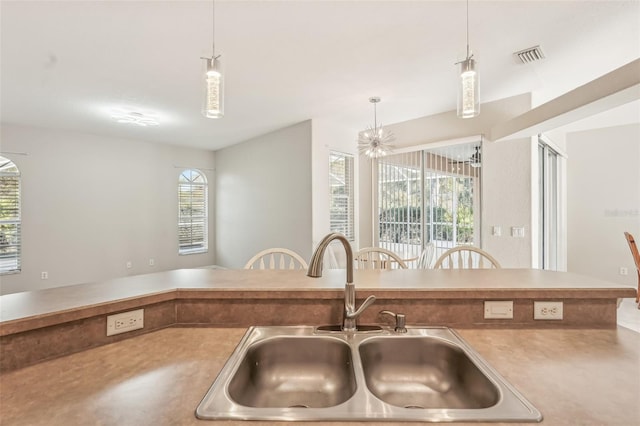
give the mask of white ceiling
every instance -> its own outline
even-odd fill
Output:
[[[256,1],[215,0],[216,51],[222,53],[226,82],[225,118],[216,121],[200,115],[202,56],[211,56],[212,1],[1,1],[1,122],[63,129],[214,150],[311,118],[329,119],[358,131],[373,123],[369,96],[381,96],[377,117],[386,125],[455,109],[455,63],[465,52],[465,1]],[[482,101],[486,102],[532,91],[538,105],[640,57],[640,1],[519,1],[469,1],[470,44],[480,67]],[[119,124],[110,119],[111,110],[122,107],[156,115],[162,124],[153,128]],[[540,44],[547,58],[537,63],[522,65],[515,62],[512,52]]]

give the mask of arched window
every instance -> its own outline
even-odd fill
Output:
[[[15,273],[21,271],[21,225],[20,190],[20,173],[16,165],[10,160],[4,157],[0,156],[0,274]]]
[[[207,251],[208,247],[208,190],[206,178],[202,172],[192,169],[186,169],[180,175],[178,185],[178,211],[179,254],[186,254],[203,253]]]

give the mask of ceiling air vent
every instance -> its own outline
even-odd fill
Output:
[[[546,57],[544,55],[540,46],[533,46],[535,47],[528,48],[514,53],[514,56],[518,58],[520,62],[525,64],[540,60]]]

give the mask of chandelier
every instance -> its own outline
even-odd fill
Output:
[[[391,144],[395,139],[394,135],[390,132],[383,128],[381,123],[378,127],[377,118],[376,104],[382,100],[378,97],[371,97],[368,101],[374,105],[374,125],[369,127],[364,131],[359,134],[358,143],[359,152],[371,158],[377,158],[382,157],[390,153],[393,148]]]

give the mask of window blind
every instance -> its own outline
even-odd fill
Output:
[[[0,156],[0,274],[19,272],[21,269],[21,216],[20,193],[20,173],[16,165],[10,160]]]
[[[459,245],[479,245],[480,213],[481,142],[441,144],[434,148],[395,154],[378,159],[377,175],[378,185],[377,203],[378,245],[399,254],[404,259],[413,259],[408,262],[411,267],[427,244],[433,243],[436,258],[449,248]]]
[[[387,156],[378,160],[378,204],[379,246],[400,255],[404,259],[416,259],[422,250],[422,152],[416,151]]]
[[[354,157],[348,154],[331,151],[329,160],[330,192],[330,230],[333,232],[340,232],[350,241],[355,241],[354,186]]]
[[[208,248],[208,209],[207,196],[208,192],[206,179],[204,175],[196,170],[189,169],[183,171],[180,176],[178,186],[178,207],[179,211],[178,226],[179,254],[189,254],[206,252]]]

